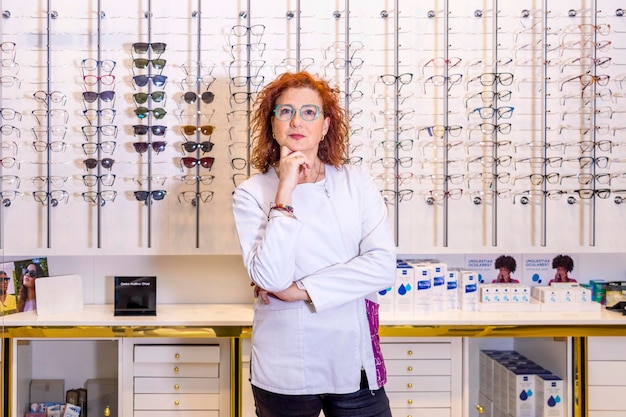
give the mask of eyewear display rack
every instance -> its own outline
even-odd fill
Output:
[[[258,0],[218,5],[208,15],[199,1],[188,0],[175,8],[160,2],[138,2],[132,14],[113,2],[93,0],[71,9],[64,0],[49,0],[40,5],[3,0],[2,130],[3,153],[2,200],[3,235],[17,233],[14,223],[26,226],[23,240],[1,243],[6,252],[20,254],[36,249],[85,255],[98,248],[117,253],[192,254],[202,252],[234,254],[238,251],[231,209],[232,189],[255,172],[249,164],[252,143],[251,114],[257,93],[282,71],[307,70],[322,76],[338,89],[351,124],[346,163],[367,165],[388,207],[400,253],[467,252],[478,246],[489,252],[503,246],[519,253],[530,247],[574,251],[585,245],[611,251],[626,244],[615,232],[624,221],[620,204],[626,196],[626,147],[619,115],[623,113],[624,13],[614,0],[598,0],[562,5],[555,1],[487,2],[434,1],[413,3],[396,1],[355,6],[353,2],[323,0],[313,6],[299,2],[278,2],[266,7]],[[29,141],[12,147],[25,157],[20,169],[8,167],[12,141],[21,132],[35,134],[34,152]],[[34,118],[9,122],[11,112],[31,112],[30,103],[11,98],[20,80],[23,97],[37,96]],[[12,77],[9,48],[14,41],[20,47],[20,78]],[[167,45],[167,80],[164,60],[152,45]],[[51,233],[57,229],[86,231],[73,237]],[[29,175],[39,177],[40,189],[30,187]],[[136,107],[122,104],[117,112],[112,108],[116,97]],[[115,76],[102,62],[118,62]],[[18,196],[40,203],[23,205]],[[77,87],[67,98],[60,90]],[[134,148],[139,159],[123,153]],[[137,55],[134,43],[146,46]],[[86,143],[73,143],[80,133]],[[139,190],[125,187],[138,182]],[[22,188],[10,185],[20,179]]]

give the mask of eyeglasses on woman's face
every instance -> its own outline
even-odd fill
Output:
[[[297,111],[301,118],[306,121],[313,121],[319,118],[321,113],[321,109],[318,105],[309,104],[303,105],[300,109],[296,109],[295,107],[290,104],[278,104],[274,110],[274,114],[277,119],[281,121],[288,121],[292,120]]]

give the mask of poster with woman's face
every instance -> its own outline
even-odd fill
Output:
[[[23,260],[14,261],[14,278],[16,283],[17,307],[17,312],[36,310],[36,301],[35,282],[37,278],[49,276],[47,258],[44,257],[40,258],[34,258]]]
[[[0,263],[0,315],[11,314],[17,312],[17,301],[15,284],[14,271],[15,267],[13,262],[8,262],[4,263]]]

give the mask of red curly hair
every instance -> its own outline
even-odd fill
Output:
[[[346,148],[349,128],[345,111],[339,103],[339,89],[331,87],[327,81],[317,78],[305,71],[295,73],[286,72],[282,74],[263,88],[257,98],[251,124],[253,147],[251,151],[250,165],[264,174],[279,162],[280,156],[280,146],[273,137],[271,122],[277,99],[287,90],[293,88],[310,88],[318,93],[322,102],[322,116],[330,118],[329,128],[324,140],[319,143],[318,156],[322,162],[338,167],[342,166],[346,159]]]

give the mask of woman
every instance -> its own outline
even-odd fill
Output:
[[[9,294],[8,290],[11,279],[5,271],[0,271],[0,315],[4,315],[14,313],[17,311],[17,307],[16,296],[13,294]]]
[[[556,271],[554,279],[550,280],[549,284],[552,284],[554,282],[558,283],[571,282],[577,282],[576,279],[570,277],[569,274],[573,271],[574,267],[574,263],[572,258],[568,255],[558,255],[553,258],[552,263],[552,268],[557,270]]]
[[[234,192],[233,210],[244,261],[257,297],[253,325],[251,360],[251,382],[258,416],[317,416],[323,408],[326,417],[351,415],[368,416],[392,416],[383,386],[387,378],[379,345],[377,291],[391,286],[395,280],[395,248],[383,201],[369,174],[361,168],[344,164],[348,125],[344,111],[339,104],[338,91],[330,87],[328,83],[305,72],[283,74],[264,88],[258,96],[251,126],[254,133],[251,163],[260,173],[243,182]]]
[[[30,263],[23,270],[22,280],[21,283],[18,300],[18,312],[36,310],[36,301],[35,282],[36,278],[43,275],[41,268],[37,263]]]
[[[511,256],[506,255],[502,255],[495,259],[495,269],[498,269],[499,271],[498,277],[491,282],[494,283],[519,283],[519,280],[512,278],[510,275],[516,271],[516,260]]]

